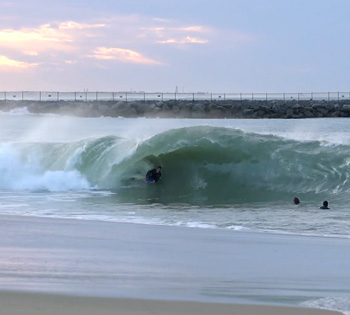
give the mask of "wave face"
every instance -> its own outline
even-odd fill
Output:
[[[243,204],[247,203],[291,201],[294,196],[316,200],[325,199],[336,194],[338,199],[347,202],[347,194],[350,190],[349,174],[350,146],[328,146],[319,142],[301,142],[283,139],[275,136],[246,133],[235,129],[204,126],[175,129],[162,133],[140,143],[136,141],[113,136],[85,140],[72,143],[21,143],[0,145],[0,189],[9,190],[60,191],[93,189],[110,190],[116,193],[118,201],[143,204],[152,202],[215,205]],[[163,168],[161,181],[156,185],[144,183],[144,177],[147,170],[161,164]]]

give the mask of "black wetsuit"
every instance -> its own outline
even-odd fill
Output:
[[[149,181],[159,182],[158,181],[160,180],[161,176],[161,172],[157,173],[156,169],[151,169],[153,170],[149,170],[146,175],[146,179]]]

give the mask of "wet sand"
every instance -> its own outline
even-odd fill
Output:
[[[0,313],[10,315],[48,315],[93,315],[97,314],[102,315],[177,315],[181,314],[192,315],[295,315],[336,315],[340,313],[323,310],[301,308],[270,306],[229,304],[189,302],[165,301],[130,299],[81,297],[39,294],[31,293],[9,292],[0,292]]]
[[[0,294],[2,314],[86,314],[164,314],[262,314],[332,314],[325,311],[308,309],[304,310],[297,308],[302,302],[341,295],[350,292],[350,273],[348,269],[350,239],[265,234],[194,228],[188,228],[62,219],[13,216],[0,216]],[[273,305],[288,306],[281,308]]]

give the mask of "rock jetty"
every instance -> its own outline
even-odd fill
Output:
[[[182,101],[178,100],[162,101],[134,101],[130,102],[118,101],[21,101],[4,100],[0,102],[0,110],[7,112],[19,108],[25,108],[32,113],[50,113],[64,115],[71,115],[85,117],[98,117],[102,116],[117,117],[145,117],[176,118],[272,118],[292,119],[307,118],[332,117],[350,117],[350,100],[332,101],[303,101],[289,100],[285,101],[279,100],[267,101],[259,100],[255,101],[241,100],[224,100]]]

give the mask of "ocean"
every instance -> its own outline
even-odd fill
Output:
[[[36,217],[116,222],[157,226],[171,226],[189,229],[224,230],[234,233],[254,233],[264,235],[298,236],[345,240],[350,238],[350,213],[349,208],[350,194],[350,140],[349,119],[329,118],[325,119],[279,120],[222,119],[216,120],[123,118],[88,118],[65,116],[31,114],[24,108],[0,114],[0,214]],[[162,178],[158,184],[145,184],[144,179],[147,170],[162,165]],[[348,303],[350,298],[342,296],[332,297],[326,304]],[[310,302],[312,306],[322,306],[325,298]],[[325,199],[329,202],[329,210],[319,209]],[[297,206],[293,202],[295,196],[302,202]]]

